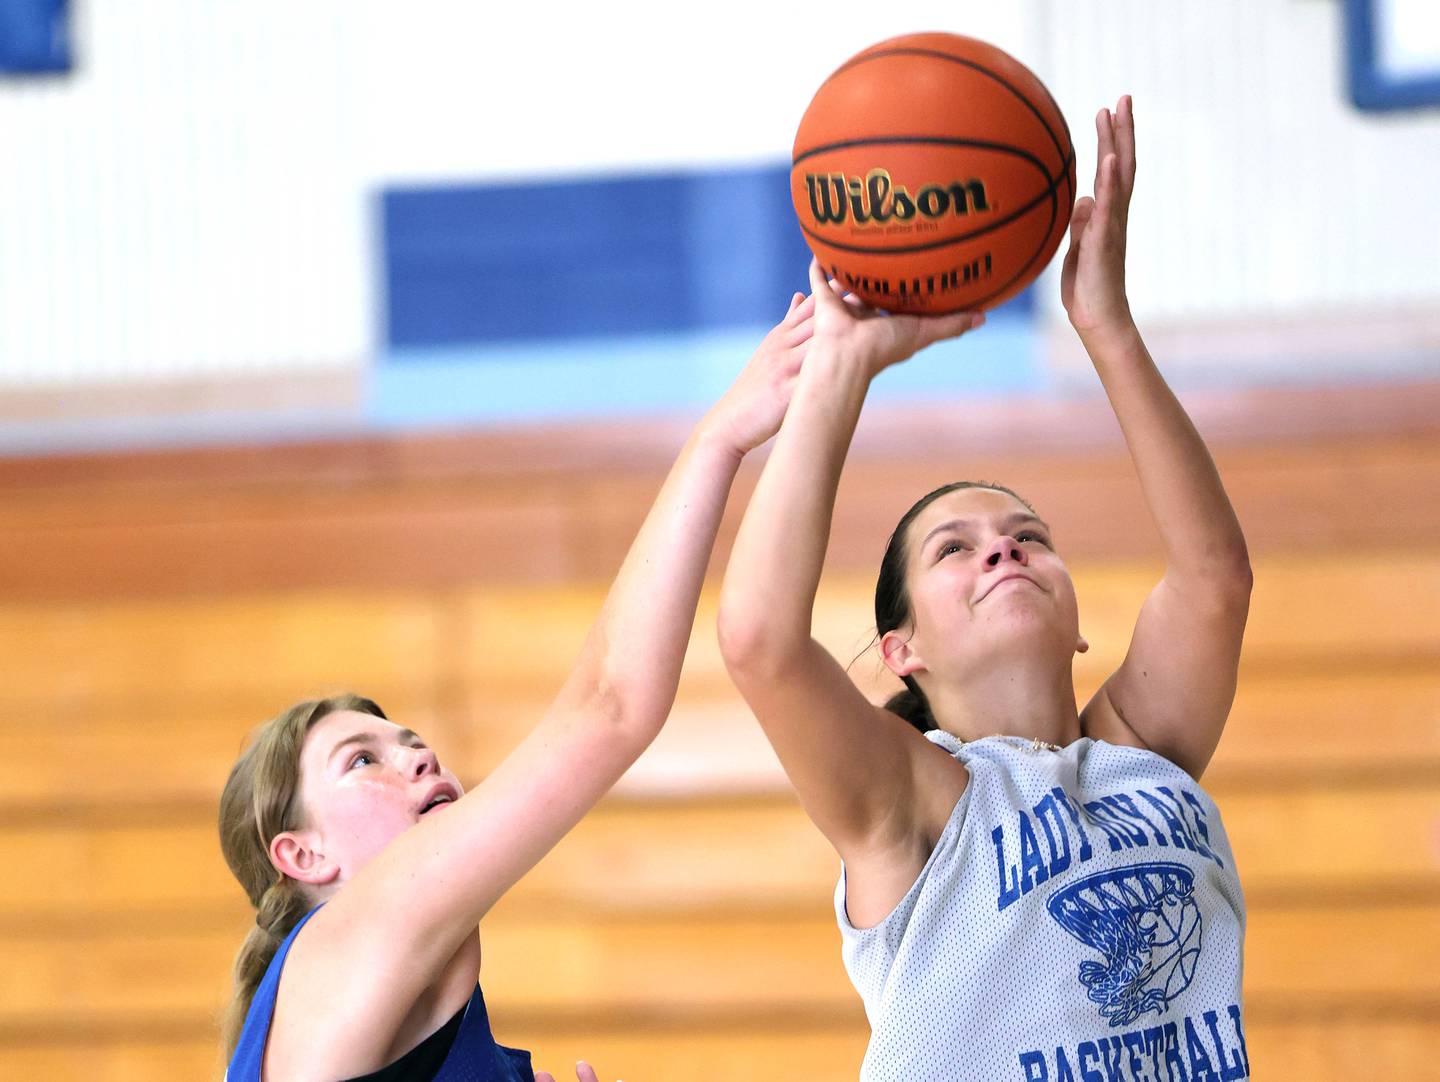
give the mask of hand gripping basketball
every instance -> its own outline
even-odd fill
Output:
[[[809,271],[815,310],[811,349],[830,349],[863,362],[872,377],[887,367],[904,361],[926,346],[938,341],[957,336],[982,325],[986,319],[982,312],[963,312],[932,316],[885,313],[866,304],[854,294],[848,294],[838,282],[826,278],[817,261],[812,259]]]

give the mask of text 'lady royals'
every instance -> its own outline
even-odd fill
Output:
[[[1225,868],[1223,859],[1211,849],[1205,804],[1191,792],[1180,787],[1178,794],[1168,786],[1110,795],[1080,804],[1067,792],[1056,785],[1028,812],[1017,808],[1015,831],[1008,833],[1003,825],[995,827],[991,834],[998,878],[997,911],[1003,911],[1032,890],[1075,865],[1089,862],[1096,851],[1091,839],[1106,841],[1110,852],[1153,846],[1188,850]]]
[[[811,210],[815,223],[840,225],[848,219],[860,224],[891,221],[906,222],[919,218],[933,221],[949,215],[960,216],[991,210],[983,181],[975,179],[943,185],[931,183],[921,187],[912,195],[904,185],[894,185],[888,170],[875,168],[863,178],[842,173],[805,174]]]

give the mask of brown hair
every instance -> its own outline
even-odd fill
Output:
[[[875,596],[876,633],[878,638],[908,623],[913,615],[905,574],[908,561],[908,531],[912,523],[929,504],[940,497],[954,491],[973,488],[993,489],[1011,495],[1033,513],[1035,509],[1014,491],[1000,484],[969,481],[960,481],[941,486],[922,497],[902,517],[889,539],[877,580]],[[893,695],[885,704],[886,709],[899,715],[922,733],[938,728],[925,695],[914,677],[902,677],[906,689]]]
[[[256,989],[281,943],[312,905],[298,883],[279,872],[269,858],[269,843],[277,834],[303,826],[298,795],[300,784],[300,754],[306,734],[315,723],[332,712],[354,711],[385,719],[383,711],[373,701],[351,694],[341,694],[326,698],[301,702],[261,725],[230,773],[219,803],[219,832],[223,855],[256,911],[255,924],[239,950],[234,967],[234,992],[222,1020],[222,1041],[227,1062],[232,1055]]]

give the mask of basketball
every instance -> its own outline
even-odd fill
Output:
[[[792,198],[806,241],[829,276],[871,305],[894,312],[930,314],[991,308],[1014,296],[1036,278],[1053,257],[1067,229],[1075,196],[1075,157],[1067,125],[1056,103],[1037,77],[1007,53],[983,41],[945,32],[892,37],[851,57],[822,84],[800,121],[793,149]]]

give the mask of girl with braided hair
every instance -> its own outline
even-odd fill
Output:
[[[222,849],[256,911],[256,925],[237,956],[234,997],[224,1025],[229,1082],[433,1079],[439,1082],[554,1082],[548,1074],[532,1075],[528,1054],[495,1043],[477,982],[482,956],[477,926],[494,903],[577,823],[653,740],[671,708],[705,570],[732,481],[743,456],[777,431],[812,331],[813,301],[796,293],[786,317],[767,336],[733,385],[692,431],[629,551],[572,671],[548,712],[514,752],[469,793],[416,734],[389,721],[374,702],[350,695],[299,704],[263,726],[230,775],[219,806]],[[578,1064],[580,1082],[596,1082],[593,1070]]]

